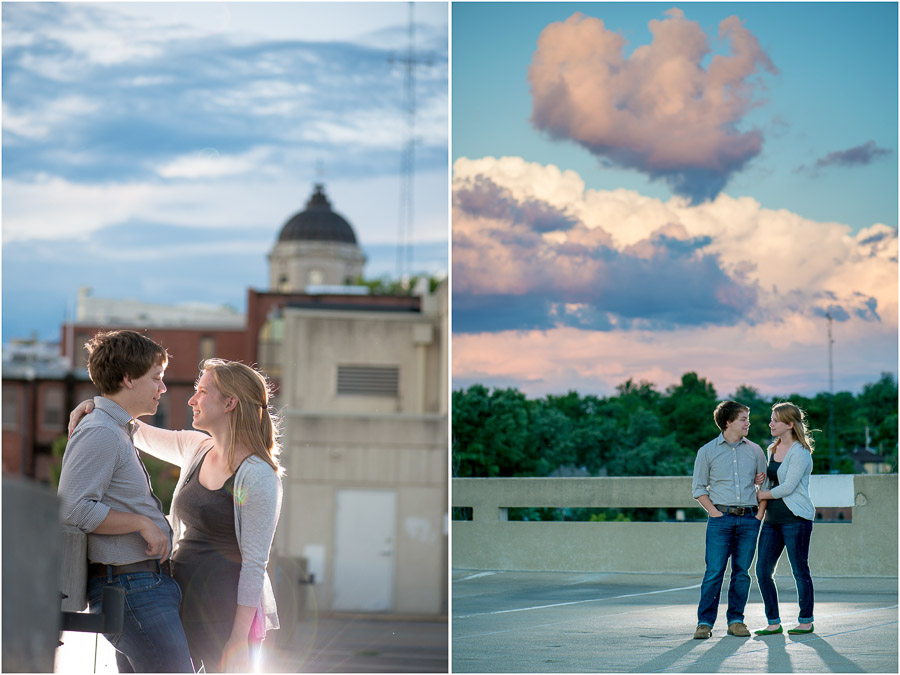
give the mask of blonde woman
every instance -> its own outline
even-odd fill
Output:
[[[791,402],[774,404],[769,427],[775,439],[768,449],[767,478],[757,496],[759,501],[768,501],[758,545],[757,568],[757,579],[764,602],[768,625],[765,629],[754,631],[758,636],[783,633],[779,614],[777,589],[773,577],[777,561],[786,548],[798,591],[800,609],[797,627],[787,630],[789,634],[813,633],[814,591],[808,561],[809,547],[815,512],[815,508],[809,496],[809,481],[813,466],[812,455],[814,444],[810,437],[805,413]]]
[[[279,628],[273,589],[265,570],[281,506],[282,493],[277,420],[269,407],[269,387],[264,375],[242,363],[210,358],[201,364],[201,373],[190,401],[195,431],[168,431],[135,421],[135,446],[159,458],[182,467],[173,497],[170,517],[177,542],[173,556],[174,575],[183,592],[181,615],[195,668],[203,664],[207,672],[251,672],[267,629]],[[93,407],[86,401],[73,411],[70,426]]]

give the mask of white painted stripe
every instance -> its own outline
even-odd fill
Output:
[[[484,572],[471,575],[460,579],[454,580],[453,584],[456,583],[482,577],[494,575],[499,572],[493,571],[487,571],[489,572]]]
[[[584,618],[580,618],[561,621],[527,626],[510,629],[473,634],[463,635],[455,635],[451,638],[454,641],[503,633],[521,632],[554,626],[583,622]],[[681,605],[668,605],[666,606],[655,606],[638,610],[632,610],[621,612],[616,612],[600,615],[600,618],[604,618],[620,616],[624,615],[651,612],[658,612],[661,610],[676,607],[681,607]]]
[[[557,607],[605,601],[609,600],[642,596],[686,590],[690,590],[700,588],[701,584],[696,584],[691,586],[667,589],[638,593],[576,601],[567,602],[513,609],[454,616],[453,619],[464,619],[479,616],[494,615],[527,611],[537,610]]]

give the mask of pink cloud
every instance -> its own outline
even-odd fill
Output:
[[[757,95],[762,85],[753,76],[761,69],[774,75],[778,70],[737,16],[728,17],[720,23],[718,39],[729,46],[729,55],[714,54],[707,68],[702,64],[711,52],[708,38],[698,23],[687,20],[681,10],[674,8],[666,12],[666,19],[650,21],[653,42],[635,49],[629,58],[624,57],[625,39],[607,28],[601,20],[576,13],[564,22],[551,23],[542,32],[528,73],[533,100],[532,124],[556,138],[574,140],[599,157],[667,181],[675,192],[691,197],[694,203],[715,197],[731,176],[761,151],[762,137],[760,130],[737,131],[741,119],[760,102]]]
[[[576,174],[510,157],[486,159],[458,159],[454,166],[453,255],[453,386],[479,382],[489,386],[516,386],[532,396],[573,390],[608,394],[628,378],[649,380],[663,387],[677,382],[690,369],[710,379],[724,395],[743,383],[759,387],[768,395],[818,392],[827,387],[826,312],[834,317],[836,388],[856,389],[887,371],[896,372],[898,306],[897,229],[878,223],[857,232],[840,223],[816,222],[782,209],[766,209],[750,198],[733,199],[724,193],[711,202],[691,206],[676,197],[664,203],[626,190],[588,190]]]

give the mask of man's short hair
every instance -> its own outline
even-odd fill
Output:
[[[736,419],[742,412],[749,412],[750,408],[735,401],[725,401],[718,404],[714,412],[714,419],[720,430],[724,431],[729,423]]]
[[[166,365],[169,356],[163,347],[144,335],[131,330],[115,330],[96,334],[85,346],[89,353],[88,370],[91,379],[102,395],[114,394],[121,390],[123,378],[127,376],[136,379],[142,377],[155,365]]]

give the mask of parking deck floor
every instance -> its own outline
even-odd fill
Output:
[[[898,672],[898,578],[815,578],[815,634],[739,638],[726,635],[727,574],[718,619],[710,640],[693,640],[701,576],[554,572],[477,571],[457,569],[452,572],[452,669],[454,673],[629,672],[752,672],[757,673]],[[776,577],[783,621],[787,629],[797,622],[797,594],[792,577]],[[754,579],[744,617],[751,632],[766,625],[760,593]]]

